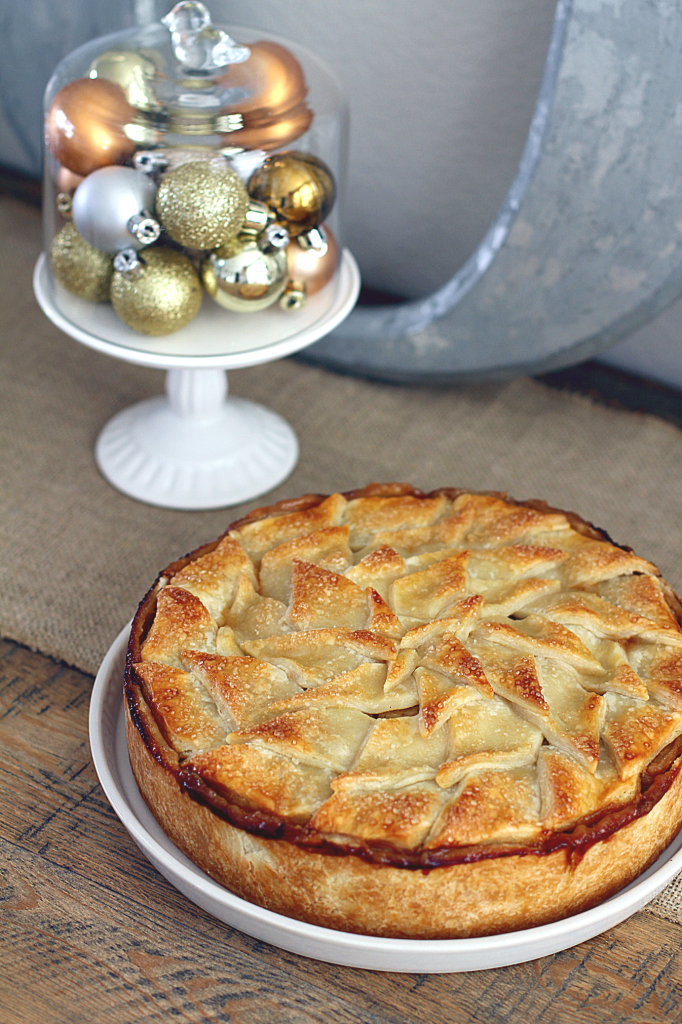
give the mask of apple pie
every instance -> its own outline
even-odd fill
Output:
[[[143,796],[164,830],[194,862],[235,894],[275,912],[335,929],[393,937],[443,938],[487,935],[546,923],[594,906],[624,887],[655,861],[682,825],[682,605],[655,567],[572,513],[498,494],[444,488],[427,494],[400,483],[327,496],[310,495],[257,510],[234,524],[222,537],[165,568],[143,601],[133,623],[126,673],[127,727],[132,768]]]

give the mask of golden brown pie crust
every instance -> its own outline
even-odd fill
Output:
[[[655,861],[682,825],[682,690],[680,602],[651,566],[574,514],[494,493],[472,497],[496,502],[495,536],[476,513],[466,527],[467,545],[489,600],[458,595],[462,577],[456,506],[466,508],[470,492],[446,488],[425,495],[406,484],[375,485],[343,495],[350,518],[357,509],[355,566],[342,568],[339,530],[315,519],[328,496],[309,495],[252,512],[220,538],[167,567],[145,597],[134,620],[126,666],[127,733],[131,764],[142,795],[162,827],[184,853],[230,891],[270,910],[326,927],[391,937],[446,938],[485,935],[543,924],[592,907],[617,892]],[[353,626],[358,584],[369,596],[370,629],[354,629],[363,664],[309,690],[289,681],[297,670],[267,638],[251,641],[267,662],[239,649],[218,655],[201,639],[213,620],[191,593],[198,587],[207,605],[225,598],[205,557],[219,550],[238,562],[243,593],[259,582],[251,564],[273,549],[287,557],[308,551],[305,530],[260,551],[244,526],[293,513],[308,513],[317,548],[339,572],[296,559],[286,635],[326,629],[319,595]],[[312,747],[303,756],[303,768],[292,768],[290,725],[317,726],[329,707],[339,707],[338,679],[373,683],[374,676],[385,678],[383,701],[397,700],[397,711],[369,713],[372,742],[381,750],[381,736],[403,734],[436,749],[449,728],[450,740],[432,766],[427,757],[403,783],[382,779],[366,736],[352,755],[329,746],[330,770]],[[458,729],[477,729],[476,717],[494,706],[502,717],[497,735],[507,736],[509,707],[518,719],[509,752],[457,750]],[[226,742],[221,716],[183,695],[188,666],[194,678],[207,679],[239,726]],[[282,708],[273,734],[272,715],[230,690],[220,673],[225,666],[251,673],[272,707]],[[381,499],[415,498],[428,526],[388,524],[381,520]],[[422,561],[400,578],[394,547],[368,543],[364,529],[408,548],[419,541]],[[569,690],[577,676],[587,688],[570,706],[556,705],[555,657]],[[523,541],[525,513],[542,532],[542,543],[505,544],[504,530],[511,524]],[[575,535],[569,557],[548,543],[545,528],[563,529],[559,516]],[[253,785],[253,760],[272,766],[274,800]],[[421,714],[408,720],[407,693],[416,664]],[[276,592],[278,555],[260,561],[260,574]],[[506,592],[486,582],[502,557],[508,577]],[[226,789],[219,751],[226,751],[228,770],[249,784]],[[314,814],[297,804],[298,771],[314,802]],[[367,713],[348,710],[345,728],[362,732]],[[171,618],[155,615],[164,589],[170,597]],[[527,817],[532,803],[539,777],[543,813]],[[395,617],[403,599],[422,615]],[[334,787],[316,799],[314,787],[330,778]],[[648,691],[621,651],[642,668]],[[241,560],[241,538],[252,545],[251,558]],[[241,600],[239,590],[226,597],[234,611]],[[502,825],[489,810],[500,804]],[[441,545],[448,557],[430,557]],[[509,810],[518,796],[519,816]]]

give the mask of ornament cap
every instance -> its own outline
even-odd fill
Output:
[[[304,251],[308,252],[312,252],[320,257],[324,256],[328,252],[329,246],[328,237],[324,226],[321,225],[304,232],[297,236],[297,242]]]
[[[141,276],[144,266],[143,260],[140,257],[135,249],[131,248],[122,250],[115,255],[113,262],[114,269],[120,273],[128,280],[133,280]]]
[[[133,216],[129,219],[127,225],[130,232],[138,242],[145,246],[152,244],[158,240],[162,229],[160,223],[152,217],[148,211],[142,211],[141,213]]]
[[[263,203],[252,200],[249,204],[244,222],[240,230],[243,233],[255,235],[259,235],[266,229],[271,218],[270,212],[267,206]]]
[[[286,248],[290,241],[290,237],[286,228],[280,225],[272,224],[265,229],[265,237],[261,244],[261,248],[282,249]]]
[[[307,290],[305,282],[301,281],[289,280],[279,301],[280,308],[288,312],[293,312],[302,308],[305,304],[307,300]]]

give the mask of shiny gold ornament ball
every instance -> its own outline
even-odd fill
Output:
[[[315,227],[326,219],[332,208],[335,197],[335,184],[331,171],[322,160],[308,153],[290,151],[268,157],[260,168],[255,171],[248,182],[248,191],[252,198],[264,203],[269,207],[278,221],[288,229],[290,234],[295,235]]]
[[[240,235],[211,254],[202,265],[201,273],[204,286],[213,299],[223,307],[235,312],[257,312],[275,303],[284,290],[287,279],[287,263],[285,250],[272,248],[265,251],[259,246],[258,241],[253,235]]]
[[[206,249],[218,247],[237,235],[245,218],[249,203],[249,197],[238,175],[230,169],[220,167],[206,161],[199,161],[181,165],[165,174],[159,187],[156,200],[156,214],[168,234],[181,245],[196,249]]]
[[[136,112],[129,104],[125,93],[119,85],[105,80],[82,78],[67,84],[56,94],[48,113],[45,126],[47,146],[61,165],[77,175],[84,176],[101,167],[122,162],[133,154],[136,145],[125,135],[124,127],[132,122]]]
[[[315,294],[328,284],[334,275],[338,262],[339,254],[337,242],[330,229],[325,226],[324,231],[324,237],[327,248],[323,251],[313,248],[304,249],[301,245],[299,239],[294,239],[289,245],[286,250],[290,278],[304,283],[306,287],[306,292],[308,296]]]
[[[138,276],[129,276],[115,270],[111,287],[111,300],[116,312],[125,323],[134,330],[147,335],[165,335],[176,331],[189,324],[199,311],[202,298],[201,285],[197,274],[190,260],[182,254],[166,247],[151,247],[139,252],[139,258],[144,264]]]
[[[101,54],[91,64],[88,73],[89,79],[105,80],[115,83],[122,88],[128,100],[136,109],[153,110],[160,106],[154,91],[154,80],[158,71],[153,62],[141,54],[131,51],[112,49]]]
[[[93,248],[79,233],[70,220],[55,237],[50,248],[50,266],[57,281],[67,290],[80,298],[95,302],[108,301],[113,269],[112,256]]]

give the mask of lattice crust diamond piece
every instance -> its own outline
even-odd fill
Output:
[[[415,707],[418,703],[417,685],[413,677],[409,677],[386,693],[384,686],[387,674],[386,663],[365,662],[352,670],[335,676],[329,681],[317,687],[310,688],[286,698],[275,701],[269,711],[276,714],[305,708],[320,707],[351,707],[372,715],[376,715]]]
[[[480,695],[474,687],[455,682],[441,674],[420,666],[415,672],[419,697],[419,706],[418,727],[422,736],[428,737],[437,729],[444,725],[461,705],[480,699]]]
[[[650,562],[572,527],[567,516],[480,495],[418,497],[395,489],[392,495],[346,499],[339,495],[243,524],[178,573],[159,592],[155,619],[144,643],[137,672],[155,718],[179,756],[197,762],[210,785],[247,807],[270,809],[293,821],[307,821],[332,832],[412,847],[525,840],[544,830],[567,828],[596,809],[634,800],[642,768],[682,732],[682,631],[672,611],[680,606]]]
[[[244,656],[228,657],[187,650],[181,658],[188,673],[192,674],[211,696],[230,731],[250,726],[269,716],[271,704],[301,692],[297,686],[289,681],[284,671],[264,661]]]
[[[671,610],[664,584],[658,577],[647,575],[630,575],[616,577],[599,583],[596,587],[596,593],[610,603],[637,615],[641,615],[678,636],[680,631],[679,626]]]
[[[496,548],[510,543],[523,541],[530,543],[539,536],[569,533],[567,518],[562,513],[548,513],[524,506],[511,505],[501,499],[492,496],[464,494],[459,496],[452,505],[456,513],[469,512],[472,516],[473,524],[468,532],[466,543],[474,547],[487,548]]]
[[[468,846],[483,842],[516,842],[531,840],[540,833],[540,795],[535,766],[497,770],[485,769],[469,773],[456,789],[452,798],[445,806],[426,845],[436,849],[446,846]]]
[[[287,607],[273,598],[264,598],[257,592],[248,577],[242,576],[232,605],[226,616],[226,625],[233,629],[237,641],[241,646],[246,638],[267,638],[284,634],[291,630],[286,620]]]
[[[302,763],[296,763],[289,759],[255,745],[224,745],[214,750],[201,753],[186,762],[184,768],[198,772],[205,781],[229,800],[247,808],[275,813],[283,819],[298,823],[306,823],[330,795],[330,771]]]
[[[675,647],[651,644],[634,644],[629,651],[629,661],[647,688],[647,697],[649,693],[663,707],[682,712],[682,651]]]
[[[231,531],[231,535],[237,539],[257,566],[266,552],[282,544],[318,530],[342,525],[342,520],[347,503],[341,494],[334,494],[317,505],[305,510],[273,516],[245,524]]]
[[[537,766],[541,800],[541,820],[545,828],[554,829],[575,823],[588,814],[598,806],[601,788],[599,781],[576,760],[562,751],[552,746],[544,746],[539,749]]]
[[[403,557],[407,558],[430,551],[437,551],[446,548],[465,548],[464,538],[474,519],[474,508],[449,516],[431,526],[389,530],[380,530],[374,534],[368,545],[371,550],[387,546],[394,549]]]
[[[448,720],[446,757],[436,776],[436,783],[443,788],[451,787],[471,771],[486,768],[509,769],[517,766],[535,764],[543,737],[542,732],[532,724],[521,719],[502,698],[495,697],[487,701],[476,700],[454,709]]]
[[[603,730],[603,741],[612,757],[620,776],[625,779],[632,778],[664,747],[682,733],[682,714],[678,711],[657,707],[650,701],[645,704],[617,694],[607,694],[606,719]]]
[[[237,642],[233,629],[228,626],[223,626],[218,629],[215,649],[217,654],[227,657],[240,657],[245,654]]]
[[[373,719],[353,708],[307,708],[303,710],[281,714],[248,728],[236,731],[228,735],[227,742],[233,744],[251,744],[280,754],[296,762],[329,769],[337,773],[348,770],[371,727]]]
[[[480,696],[492,698],[493,691],[480,661],[454,634],[445,632],[441,637],[432,639],[417,649],[420,665],[444,675],[454,682],[470,686],[478,692]]]
[[[440,638],[446,633],[454,635],[458,640],[465,642],[483,612],[485,601],[480,595],[472,595],[455,602],[443,616],[432,621],[415,626],[406,632],[401,641],[400,649],[417,649]]]
[[[168,585],[161,590],[158,596],[156,614],[150,630],[141,650],[142,662],[157,662],[170,665],[182,670],[181,652],[186,649],[193,649],[214,652],[218,626],[200,599],[185,589]]]
[[[206,691],[186,672],[169,665],[151,662],[144,662],[136,665],[136,672],[141,681],[145,699],[166,739],[182,758],[217,746],[225,741],[226,730],[215,704]]]
[[[292,681],[303,687],[320,685],[337,675],[352,670],[367,661],[391,662],[397,657],[396,643],[378,634],[363,630],[329,629],[320,630],[302,631],[261,640],[245,641],[242,646],[248,654],[267,660],[285,670]]]
[[[363,497],[349,501],[345,511],[344,521],[350,528],[350,543],[352,549],[359,550],[367,545],[378,530],[403,529],[428,526],[443,518],[450,506],[449,500],[443,496],[437,496],[430,498],[419,498],[408,494],[392,497]]]
[[[344,576],[315,565],[295,559],[292,565],[291,599],[287,615],[288,622],[297,629],[307,630],[337,627],[355,630],[367,628],[369,623],[369,593]]]
[[[328,833],[345,835],[364,840],[388,842],[402,848],[412,849],[418,847],[428,835],[444,801],[442,791],[433,783],[421,782],[400,789],[368,790],[350,788],[334,794],[319,810],[311,823],[313,827]]]
[[[458,600],[466,596],[467,578],[466,568],[469,552],[465,551],[440,560],[429,566],[397,580],[391,585],[389,595],[391,605],[399,617],[405,615],[426,622],[438,617]]]
[[[260,584],[260,592],[263,596],[273,598],[288,605],[291,595],[292,564],[295,559],[316,565],[336,573],[342,573],[352,565],[352,554],[348,543],[349,529],[346,525],[318,530],[293,539],[266,552],[261,560],[259,576]]]
[[[603,667],[584,645],[574,632],[560,624],[538,615],[529,615],[518,621],[482,621],[476,626],[471,635],[473,639],[481,639],[510,648],[519,654],[527,654],[552,659],[566,663],[582,673],[601,676],[604,671]]]
[[[602,639],[636,638],[653,643],[668,643],[675,646],[682,646],[682,636],[679,632],[637,613],[617,606],[597,594],[576,590],[545,598],[535,602],[529,610],[570,628],[579,627]]]
[[[213,551],[191,562],[173,576],[170,582],[171,586],[185,589],[200,599],[219,626],[224,623],[225,616],[234,599],[240,579],[244,575],[254,586],[257,581],[252,562],[238,541],[226,535]]]
[[[444,731],[440,730],[428,737],[423,737],[419,730],[417,719],[413,717],[377,719],[358,757],[349,771],[332,781],[333,792],[341,792],[349,787],[380,788],[387,786],[403,786],[434,779],[445,755],[446,739]]]
[[[569,587],[592,585],[626,574],[639,573],[657,575],[658,571],[655,566],[631,552],[602,541],[589,541],[573,552],[563,568],[563,578]]]
[[[472,640],[468,645],[470,650],[479,660],[494,692],[512,703],[536,715],[547,717],[550,713],[549,706],[543,694],[533,655],[519,655],[514,649],[480,640]]]
[[[384,601],[389,601],[389,586],[397,579],[405,575],[408,571],[404,558],[390,546],[382,546],[370,552],[353,566],[345,572],[346,577],[362,588],[371,588],[377,591]]]
[[[600,754],[600,734],[604,724],[606,709],[606,697],[586,690],[580,683],[580,677],[570,665],[545,658],[536,658],[535,662],[541,689],[549,707],[549,716],[536,716],[525,708],[523,713],[542,730],[548,742],[573,755],[592,773],[596,771]]]

